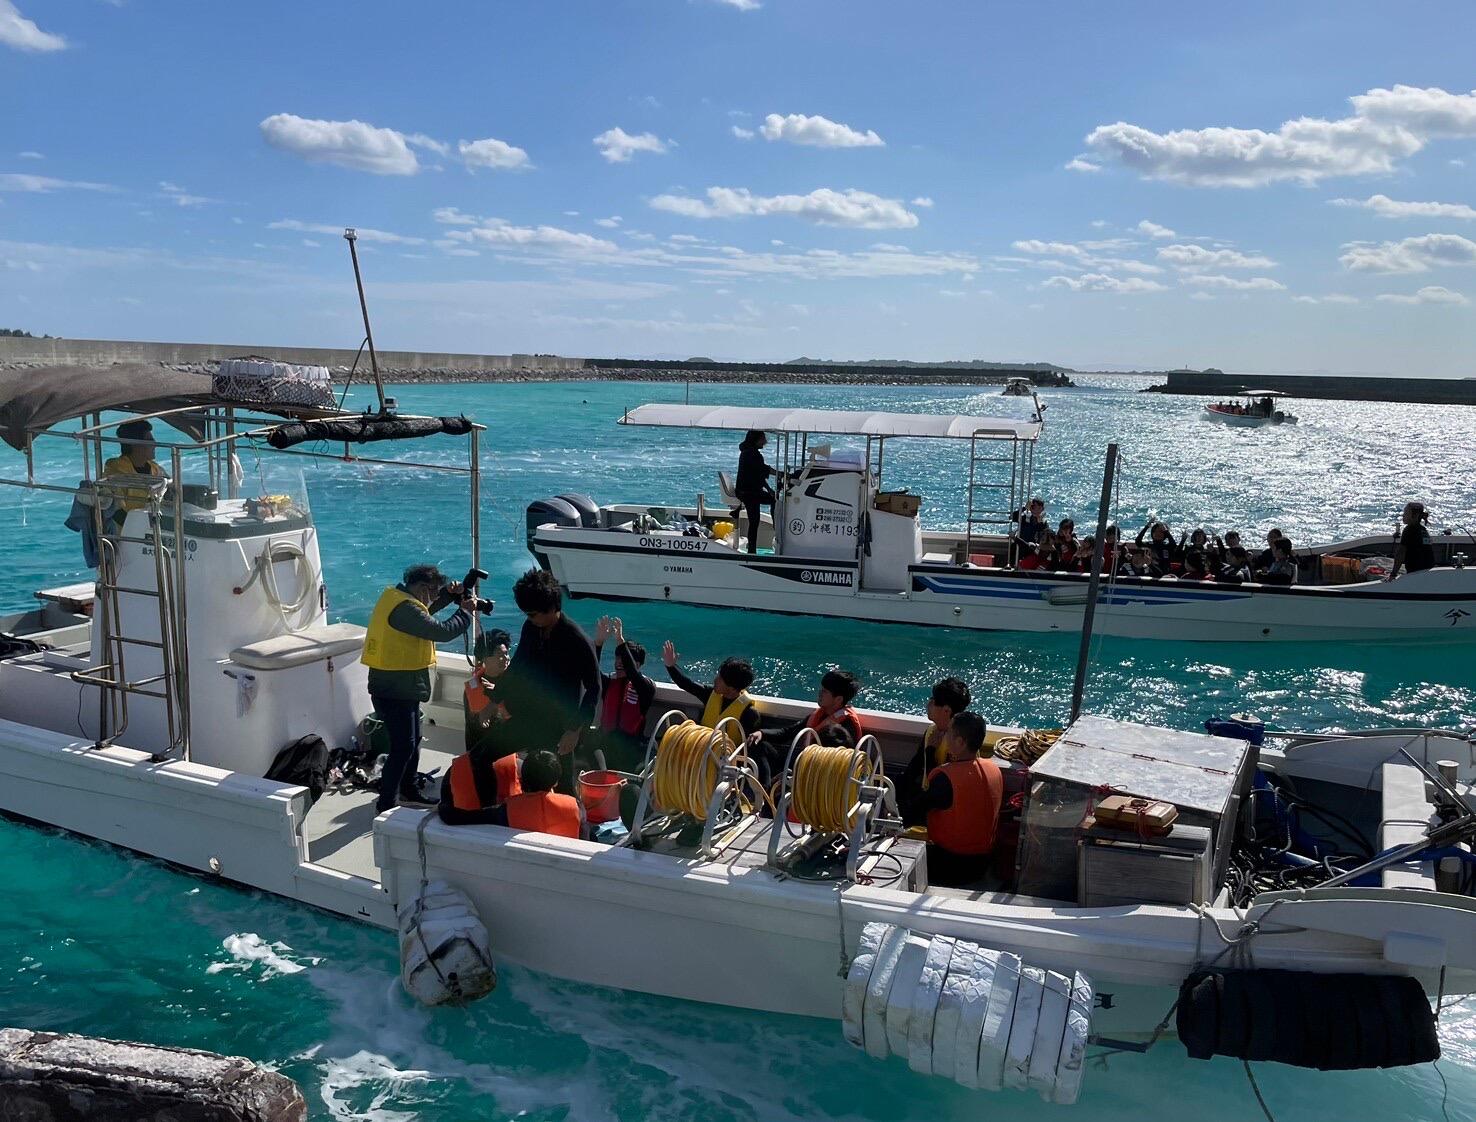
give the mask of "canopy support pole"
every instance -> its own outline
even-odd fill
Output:
[[[1094,619],[1104,560],[1105,536],[1119,445],[1110,442],[1107,451],[1088,589],[1073,687],[1070,720],[1073,724],[1080,715],[1089,661]]]
[[[377,362],[377,358],[356,249],[357,234],[354,228],[347,228],[343,236],[350,246],[351,256],[366,337],[376,389],[380,413],[386,412],[386,401],[381,377]]]

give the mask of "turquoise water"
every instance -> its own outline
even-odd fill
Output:
[[[1,868],[0,1022],[201,1046],[266,1060],[301,1082],[318,1117],[344,1119],[864,1119],[1025,1118],[1047,1111],[1032,1094],[978,1095],[864,1058],[845,1045],[835,1024],[725,1011],[586,987],[507,968],[496,996],[464,1012],[416,1009],[399,991],[390,936],[41,829],[0,822],[7,860]],[[1250,539],[1274,525],[1307,542],[1386,530],[1407,497],[1426,501],[1437,529],[1476,522],[1476,414],[1453,408],[1326,402],[1294,403],[1303,423],[1294,429],[1232,430],[1200,421],[1198,401],[1130,392],[1142,383],[1106,378],[1098,385],[1052,393],[1036,478],[1052,517],[1092,515],[1106,440],[1121,440],[1126,464],[1118,514],[1130,526],[1152,511],[1174,523],[1240,529]],[[1283,727],[1356,728],[1385,724],[1468,725],[1476,721],[1476,649],[1161,644],[1105,638],[1096,646],[1087,706],[1098,712],[1191,728],[1212,714],[1248,708]],[[504,624],[515,630],[508,584],[526,564],[522,511],[528,500],[573,488],[610,502],[689,503],[735,460],[729,436],[616,428],[612,420],[625,405],[684,398],[683,386],[573,385],[398,387],[406,411],[467,412],[486,423],[482,553]],[[992,721],[1059,721],[1069,700],[1074,637],[975,634],[651,605],[620,605],[628,633],[652,646],[672,636],[688,662],[704,670],[731,650],[752,656],[766,692],[808,694],[822,669],[839,661],[862,676],[867,705],[917,708],[936,676],[962,672]],[[363,621],[377,589],[410,561],[428,557],[459,573],[469,563],[464,482],[447,475],[300,459],[291,476],[244,455],[247,476],[274,491],[295,485],[298,466],[315,510],[336,616]],[[1079,1116],[1124,1121],[1188,1106],[1205,1121],[1261,1116],[1238,1064],[1191,1062],[1169,1042],[1146,1056],[1114,1056],[1088,1074]],[[1441,1078],[1433,1068],[1325,1075],[1261,1064],[1256,1074],[1276,1118],[1441,1117]],[[31,589],[85,577],[61,499],[0,488],[0,604],[25,608]],[[965,389],[692,386],[692,401],[999,413],[1020,403]],[[957,518],[967,469],[956,447],[917,441],[888,449],[888,482],[922,493],[930,525]],[[1476,1118],[1476,1003],[1459,1003],[1442,1018],[1450,1118]],[[57,449],[38,457],[40,478],[65,481],[77,472]],[[428,442],[416,455],[450,465],[459,452]],[[570,609],[586,625],[607,608],[585,601]],[[0,450],[0,475],[17,476],[23,461]]]

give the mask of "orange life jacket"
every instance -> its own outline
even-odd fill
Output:
[[[473,670],[465,688],[465,699],[468,710],[473,716],[478,715],[492,703],[491,694],[484,681],[481,669]]]
[[[806,726],[817,733],[827,724],[838,724],[850,733],[853,744],[859,742],[864,732],[858,716],[850,706],[844,706],[828,716],[817,708],[807,720]]]
[[[976,759],[945,764],[929,773],[927,781],[930,785],[939,774],[946,775],[952,788],[953,798],[951,806],[944,810],[930,810],[927,815],[929,841],[952,853],[962,855],[981,855],[990,853],[993,848],[1003,792],[1003,777],[998,765],[987,759]]]
[[[494,761],[491,768],[476,768],[470,752],[455,758],[448,772],[452,804],[458,810],[477,811],[493,807],[522,792],[518,767],[518,756],[509,754]]]
[[[514,829],[539,832],[573,838],[579,837],[581,822],[578,802],[571,796],[549,791],[518,794],[508,799],[505,805],[509,826]]]

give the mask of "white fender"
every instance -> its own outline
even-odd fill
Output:
[[[848,972],[843,994],[842,1011],[842,1026],[845,1039],[856,1047],[862,1047],[864,1043],[863,1015],[867,988],[880,946],[890,926],[870,921],[863,928],[858,944],[858,949]]]
[[[994,987],[998,984],[1000,962],[1007,956],[991,949],[980,948],[975,955],[976,998],[967,1003],[956,1034],[953,1047],[953,1078],[964,1087],[978,1088],[977,1071],[979,1048],[979,1038],[988,1015],[989,1004]]]
[[[909,933],[895,969],[887,1004],[886,1021],[886,1035],[891,1054],[903,1057],[908,1056],[908,1034],[917,998],[916,993],[930,944],[929,936]]]
[[[988,1008],[977,1050],[977,1068],[974,1082],[968,1085],[987,1090],[1001,1090],[1008,1046],[1012,1031],[1017,997],[1021,981],[1021,963],[1019,957],[1011,953],[999,953],[995,967],[994,982],[989,994]]]
[[[1051,1101],[1063,1105],[1075,1104],[1079,1096],[1084,1070],[1084,1063],[1090,1028],[1090,1018],[1094,1003],[1093,983],[1083,975],[1078,973],[1074,976],[1071,997]]]
[[[1020,1090],[1026,1089],[1030,1054],[1033,1048],[1041,1008],[1045,971],[1039,968],[1027,965],[1022,967],[1019,992],[1016,1000],[1014,1022],[1010,1032],[1003,1073],[1004,1086]]]
[[[968,1001],[987,1002],[987,989],[981,988],[975,975],[985,964],[976,958],[978,951],[976,944],[963,940],[955,940],[954,949],[941,993],[934,1023],[931,1073],[951,1079],[955,1077],[955,1045],[961,1019]]]
[[[887,932],[877,953],[868,984],[863,1012],[863,1045],[868,1055],[878,1059],[885,1059],[889,1054],[886,1027],[887,1001],[897,963],[906,943],[907,933],[903,928],[891,927]]]
[[[404,904],[398,911],[402,984],[420,1002],[429,1005],[471,1001],[494,990],[498,978],[491,958],[489,935],[469,899],[461,891],[441,882],[433,882],[415,899]]]
[[[915,993],[915,1000],[908,1035],[908,1060],[911,1070],[923,1074],[931,1074],[936,1018],[943,986],[946,980],[956,942],[951,936],[935,935],[931,941]]]
[[[1056,1076],[1071,999],[1072,979],[1048,970],[1045,974],[1039,1018],[1026,1076],[1028,1087],[1038,1093],[1046,1102],[1050,1100],[1056,1084]]]

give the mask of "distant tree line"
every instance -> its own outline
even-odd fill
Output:
[[[0,337],[19,338],[37,338],[32,333],[20,329],[0,328]],[[44,335],[40,338],[52,338],[48,335]]]

